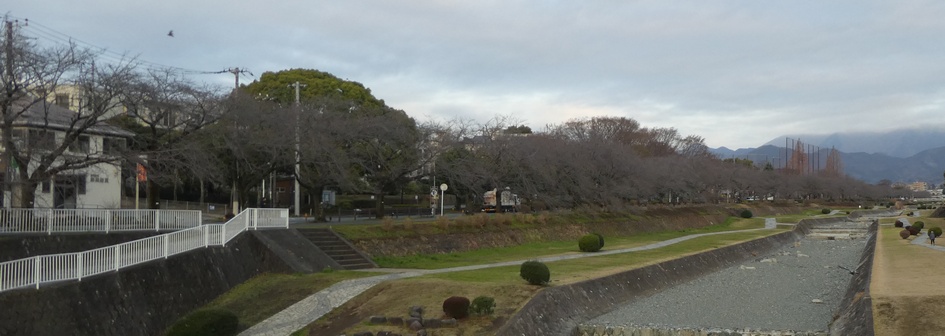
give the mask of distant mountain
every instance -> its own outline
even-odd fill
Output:
[[[862,152],[848,153],[840,152],[844,173],[853,178],[874,184],[884,180],[889,180],[893,182],[913,182],[920,181],[938,185],[943,184],[943,172],[945,172],[945,146],[927,149],[905,158],[895,157],[881,153],[868,153]],[[749,148],[734,151],[726,148],[712,149],[710,150],[721,158],[726,159],[735,157],[754,161],[757,166],[761,167],[769,161],[775,168],[782,168],[786,157],[785,148],[769,145],[753,149]],[[830,150],[822,147],[819,153],[811,153],[809,161],[821,169],[826,165],[826,158]]]
[[[945,146],[945,129],[923,128],[914,128],[883,132],[858,132],[825,134],[789,135],[781,136],[770,141],[765,144],[774,146],[785,147],[785,138],[802,141],[803,143],[817,146],[823,149],[835,148],[839,151],[847,153],[881,153],[892,157],[907,158],[926,150]],[[791,146],[790,141],[786,146]]]

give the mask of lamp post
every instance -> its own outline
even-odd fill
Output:
[[[440,194],[440,202],[441,200],[440,209],[440,215],[443,216],[444,212],[444,194],[445,192],[448,188],[447,184],[443,183],[445,184],[441,184],[439,188],[440,188],[441,193]]]

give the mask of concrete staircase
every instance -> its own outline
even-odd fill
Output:
[[[867,238],[870,222],[863,221],[844,221],[832,223],[816,224],[811,226],[810,231],[805,237],[813,239],[834,240],[857,239]]]
[[[335,261],[344,269],[350,270],[357,269],[376,268],[377,266],[365,255],[359,252],[354,246],[330,229],[316,229],[297,229],[302,235]]]

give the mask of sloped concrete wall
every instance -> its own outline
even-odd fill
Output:
[[[872,268],[879,221],[874,221],[869,229],[869,237],[862,253],[860,262],[844,296],[833,322],[829,326],[830,335],[874,335],[873,318],[871,298],[869,292]]]
[[[569,285],[546,288],[540,292],[517,313],[498,331],[497,335],[510,336],[533,335],[570,335],[578,324],[612,310],[629,301],[695,279],[704,275],[736,264],[798,240],[802,236],[807,225],[799,224],[795,230],[747,242],[673,260],[600,278],[585,281]]]
[[[226,246],[202,249],[95,277],[45,286],[38,290],[30,288],[0,293],[0,335],[159,335],[170,325],[182,316],[203,305],[237,285],[263,272],[292,272],[291,268],[267,248],[253,235],[243,233]]]

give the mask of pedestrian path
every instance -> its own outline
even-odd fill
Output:
[[[497,267],[520,265],[527,260],[514,261],[429,270],[368,269],[362,271],[394,273],[339,282],[302,300],[271,317],[248,329],[238,335],[242,336],[285,336],[303,328],[341,305],[374,286],[384,281],[440,273],[455,272]],[[543,262],[548,262],[640,251],[655,249],[700,237],[740,232],[747,232],[772,229],[776,228],[778,224],[774,218],[765,218],[765,227],[761,229],[753,229],[696,234],[676,238],[638,247],[604,251],[592,254],[576,254],[545,257],[529,260],[537,260]]]
[[[945,246],[939,245],[939,244],[943,244],[944,240],[940,240],[938,244],[935,245],[930,244],[929,241],[928,235],[921,233],[911,240],[911,244],[918,245],[941,251],[945,251]]]

